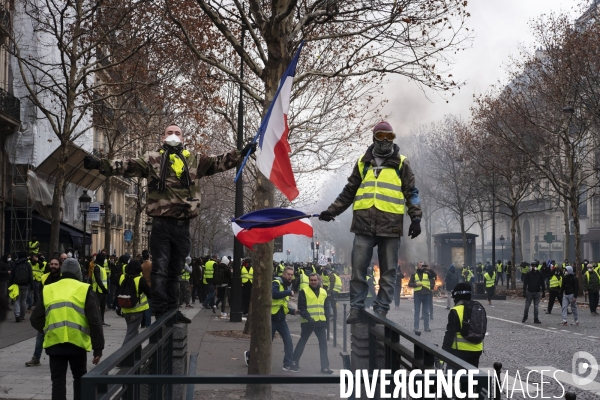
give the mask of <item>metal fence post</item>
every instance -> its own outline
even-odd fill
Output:
[[[343,313],[344,313],[343,317],[344,321],[343,326],[343,351],[346,352],[347,350],[347,325],[345,322],[345,320],[347,316],[347,306],[345,303],[343,306]]]

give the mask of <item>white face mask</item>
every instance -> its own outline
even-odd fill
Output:
[[[69,258],[73,258],[71,257],[73,256],[71,252],[69,252],[68,254],[67,252],[67,257]]]
[[[171,134],[173,135],[169,135],[165,140],[165,143],[170,146],[175,147],[182,143],[180,137],[174,134]]]

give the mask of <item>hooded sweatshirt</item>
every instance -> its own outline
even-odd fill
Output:
[[[563,278],[562,284],[560,292],[561,295],[569,295],[573,294],[577,296],[579,289],[579,285],[577,277],[573,274],[573,270],[572,266],[566,266],[566,274]]]
[[[455,265],[451,264],[445,277],[445,288],[450,291],[454,289],[454,288],[459,282],[459,275],[456,271]]]

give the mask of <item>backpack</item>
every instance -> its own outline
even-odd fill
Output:
[[[140,300],[135,285],[134,276],[126,275],[118,290],[117,295],[118,304],[120,308],[133,308],[137,305]]]
[[[221,264],[215,264],[214,266],[212,284],[216,286],[227,283],[226,280],[225,273],[224,269],[219,265]]]
[[[17,264],[15,269],[14,274],[13,282],[19,285],[24,285],[28,283],[29,281],[29,271],[27,262],[22,262]]]
[[[487,330],[487,316],[484,308],[478,301],[469,301],[464,304],[463,322],[462,323],[461,334],[464,339],[472,343],[479,344],[484,340]]]

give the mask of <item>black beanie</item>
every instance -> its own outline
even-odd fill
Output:
[[[471,295],[472,289],[470,284],[465,282],[461,283],[460,283],[455,286],[452,292],[452,296],[456,303],[457,302],[461,300],[468,301],[472,300],[471,299]]]

